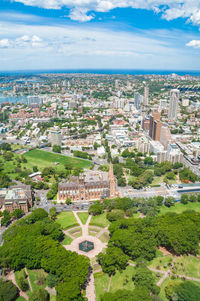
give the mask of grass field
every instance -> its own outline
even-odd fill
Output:
[[[99,238],[103,243],[107,243],[108,242],[110,237],[108,233],[106,232],[102,234]]]
[[[158,214],[162,215],[160,214],[165,214],[169,212],[174,212],[178,214],[179,214],[187,210],[193,210],[197,212],[200,212],[200,204],[199,202],[195,202],[193,203],[191,202],[185,205],[180,203],[176,203],[175,206],[173,206],[169,208],[163,205],[160,209],[160,213]]]
[[[91,161],[80,159],[53,153],[37,149],[34,149],[24,154],[24,155],[28,162],[27,164],[30,166],[38,166],[39,169],[46,167],[53,166],[55,166],[54,162],[59,162],[59,165],[57,165],[57,169],[69,163],[74,167],[85,168],[89,168],[90,164],[91,166]]]
[[[200,258],[198,258],[194,256],[179,256],[176,261],[173,269],[173,273],[178,274],[179,274],[200,279]]]
[[[79,224],[78,224],[76,219],[74,215],[71,211],[67,211],[69,212],[63,212],[59,213],[57,217],[56,222],[60,224],[62,229],[64,230],[69,228],[72,227],[79,226]]]
[[[39,285],[37,282],[37,280],[40,275],[40,274],[44,275],[45,278],[47,275],[48,274],[43,271],[45,270],[40,269],[42,270],[28,270],[28,273],[30,281],[32,288],[33,291],[37,290],[40,286],[41,287],[45,288],[47,286],[46,281],[47,280],[45,280],[43,285]]]
[[[72,239],[72,238],[66,235],[65,236],[65,237],[61,244],[64,245],[70,245],[73,240]]]
[[[87,212],[78,212],[78,214],[77,212],[78,216],[80,219],[83,225],[84,224],[85,225],[88,219],[89,215]]]
[[[17,298],[16,301],[26,301],[26,299],[21,296]]]
[[[104,294],[107,290],[109,282],[109,276],[107,274],[101,273],[96,273],[95,275],[94,273],[95,281],[95,287],[96,297],[96,301],[101,301],[100,296]]]
[[[114,292],[120,289],[134,290],[134,284],[132,280],[133,270],[134,272],[134,267],[128,266],[125,270],[121,272],[117,271],[117,273],[113,276],[111,281],[110,292]],[[101,300],[100,297],[102,295],[107,291],[110,279],[108,275],[103,273],[96,273],[95,275],[94,273],[95,279],[95,286],[96,296],[96,300],[99,301]]]
[[[90,225],[94,225],[102,227],[105,227],[109,225],[110,223],[106,218],[106,214],[107,214],[105,211],[104,213],[96,216],[92,216],[92,218],[90,224]]]
[[[170,267],[171,264],[173,260],[173,257],[168,255],[164,256],[165,255],[157,257],[150,262],[148,262],[148,265],[150,268],[157,269],[164,271],[167,271]]]

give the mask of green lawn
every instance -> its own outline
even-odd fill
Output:
[[[70,234],[75,237],[77,238],[81,236],[82,236],[82,228],[80,227],[73,229],[69,231],[69,235]]]
[[[156,269],[158,269],[163,271],[167,271],[170,267],[171,262],[172,264],[173,258],[174,257],[167,255],[166,256],[162,255],[164,256],[159,256],[155,258],[151,261],[146,264],[151,268]]]
[[[125,270],[121,272],[117,271],[117,272],[112,278],[110,289],[110,292],[114,292],[120,289],[134,290],[134,284],[132,280],[133,270],[134,272],[134,267],[128,266]],[[110,278],[109,277],[107,274],[101,273],[96,273],[95,275],[94,273],[95,281],[96,301],[101,301],[100,296],[104,294],[107,290],[109,283]]]
[[[107,243],[109,241],[109,237],[110,238],[108,233],[106,232],[102,234],[99,238],[103,243]]]
[[[88,212],[78,212],[78,214],[77,212],[78,216],[80,219],[83,225],[84,224],[85,225],[87,221],[89,216]]]
[[[33,291],[39,289],[37,288],[41,287],[45,288],[47,286],[46,282],[46,278],[45,280],[43,285],[39,285],[37,282],[37,280],[40,274],[42,274],[46,277],[47,275],[44,270],[40,269],[41,270],[28,270],[29,279],[31,284],[32,288]]]
[[[50,295],[50,301],[56,301],[56,296],[51,294]]]
[[[104,213],[96,216],[92,216],[92,218],[90,224],[90,225],[94,225],[99,226],[104,228],[105,227],[109,225],[110,223],[106,218],[106,214],[107,214],[105,211]]]
[[[27,159],[29,167],[30,166],[38,166],[39,169],[46,167],[53,166],[55,167],[55,162],[59,162],[61,164],[57,165],[58,168],[64,165],[69,163],[74,167],[87,168],[91,165],[91,161],[71,157],[53,153],[37,149],[34,149],[24,154],[25,158]]]
[[[104,294],[107,290],[109,282],[109,276],[107,274],[101,273],[96,273],[95,275],[94,273],[95,283],[96,300],[97,301],[101,301],[100,296]]]
[[[67,212],[63,212],[59,213],[57,217],[56,222],[60,224],[62,229],[65,230],[72,227],[79,226],[79,224],[78,224],[76,219],[73,213],[74,212],[68,211]]]
[[[194,256],[179,256],[176,261],[173,269],[173,273],[183,275],[200,279],[200,258],[198,258]]]
[[[193,210],[197,212],[200,212],[200,204],[199,202],[195,202],[193,203],[191,202],[185,205],[180,203],[176,203],[175,206],[173,206],[169,208],[163,205],[160,209],[160,213],[158,214],[162,215],[160,214],[165,214],[169,212],[174,212],[178,214],[182,213],[184,211],[189,210]]]
[[[72,238],[67,235],[65,235],[65,237],[61,244],[64,245],[70,245],[73,240],[72,239]]]
[[[26,301],[26,299],[21,296],[17,298],[16,301]]]
[[[120,289],[134,290],[134,284],[132,280],[133,273],[134,271],[134,267],[130,266],[128,266],[125,270],[121,272],[117,271],[115,275],[112,278],[110,290],[110,292],[114,292]]]

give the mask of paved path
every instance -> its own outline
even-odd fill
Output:
[[[196,278],[183,275],[179,274],[176,274],[172,272],[172,270],[177,259],[177,257],[175,257],[170,267],[167,271],[163,271],[161,270],[148,267],[148,269],[152,271],[153,272],[163,274],[162,278],[157,282],[157,285],[160,286],[167,277],[172,276],[176,276],[176,277],[185,279],[193,281],[200,282],[200,278]],[[131,263],[129,263],[129,265],[135,267],[135,264]]]
[[[86,296],[88,299],[88,301],[95,301],[96,299],[95,291],[94,276],[93,271],[90,276],[89,282],[86,288]]]
[[[102,234],[106,232],[107,233],[109,233],[108,228],[110,226],[106,226],[108,227],[102,229],[102,230],[95,236],[99,238]]]
[[[31,291],[33,291],[32,286],[30,281],[28,272],[26,266],[25,268],[25,272],[27,276],[27,278],[29,285]]]
[[[85,225],[82,223],[77,213],[79,213],[77,211],[73,211],[73,213],[82,230],[82,236],[75,239],[74,238],[68,231],[72,229],[70,229],[63,232],[67,234],[68,235],[73,239],[74,239],[70,245],[63,246],[68,250],[74,251],[79,254],[87,256],[91,259],[98,255],[102,250],[104,248],[108,245],[107,244],[100,241],[98,237],[100,237],[103,233],[108,232],[108,227],[101,229],[101,230],[96,236],[90,236],[89,233],[89,226],[92,216],[90,214]],[[96,301],[94,278],[93,270],[89,278],[88,284],[86,288],[86,296],[88,299],[88,301]],[[87,253],[83,251],[79,250],[79,244],[84,241],[85,239],[94,243],[94,249]]]

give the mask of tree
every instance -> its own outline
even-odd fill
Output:
[[[170,207],[175,205],[175,202],[173,197],[168,197],[164,200],[164,204],[166,207]]]
[[[120,219],[124,218],[124,212],[121,210],[114,210],[116,211],[108,212],[106,218],[111,222],[116,221]]]
[[[101,205],[99,204],[94,204],[90,206],[88,211],[90,215],[91,214],[95,216],[98,215],[100,215],[103,211],[103,209]]]
[[[1,220],[1,226],[3,226],[7,227],[11,222],[11,216],[8,210],[4,210],[3,213],[3,218]]]
[[[54,221],[55,221],[57,213],[56,214],[56,209],[57,208],[54,207],[50,208],[49,213],[49,218]]]
[[[15,301],[19,295],[19,293],[17,287],[10,281],[3,281],[1,278],[0,280],[0,297],[2,297],[2,300],[5,301]]]
[[[47,278],[46,279],[48,287],[52,288],[56,286],[58,284],[59,280],[57,276],[52,274],[48,274]]]
[[[25,214],[23,210],[19,209],[15,209],[12,214],[12,215],[15,219],[19,219],[20,218]]]
[[[72,202],[70,198],[68,197],[65,202],[65,204],[69,205],[73,203]]]
[[[152,165],[153,164],[153,160],[152,157],[147,157],[144,159],[144,163],[147,165]]]
[[[97,258],[98,258],[98,262],[99,262],[102,268],[103,272],[110,274],[108,275],[110,276],[115,274],[116,270],[123,270],[127,267],[128,257],[129,256],[125,255],[121,249],[116,247],[111,246],[106,249],[106,254],[100,253],[99,254]]]
[[[147,288],[147,289],[155,294],[159,294],[159,289],[156,285],[155,283],[155,279],[152,273],[147,267],[142,264],[138,266],[136,266],[135,271],[133,276],[133,280],[136,287],[143,287]]]
[[[57,145],[53,145],[53,149],[52,147],[53,152],[60,153],[61,153],[61,146]]]
[[[38,172],[38,167],[37,166],[33,166],[33,172]]]
[[[195,301],[199,300],[200,294],[200,287],[199,287],[192,282],[190,281],[184,281],[186,282],[182,282],[179,286],[175,287],[175,288],[174,292],[176,293],[178,297],[178,301]]]
[[[0,148],[5,151],[11,151],[12,149],[10,144],[5,142],[3,143],[2,144]]]

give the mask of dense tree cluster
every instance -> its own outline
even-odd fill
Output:
[[[189,281],[175,280],[177,281],[170,281],[165,288],[165,293],[168,299],[168,300],[173,301],[173,300],[180,301],[195,301],[199,300],[200,294],[200,287],[194,284],[193,282]]]
[[[0,280],[0,300],[3,301],[15,301],[19,295],[19,292],[16,286],[10,281],[3,281],[1,278]]]
[[[111,224],[110,228],[111,239],[110,237],[109,246],[114,246],[119,248],[132,259],[135,260],[139,258],[143,258],[151,261],[155,256],[157,247],[162,245],[176,255],[187,254],[197,254],[200,235],[200,215],[192,211],[188,211],[179,215],[175,214],[170,214],[142,219],[122,219]]]
[[[49,219],[46,212],[42,209],[36,209],[35,211],[25,218],[20,220],[12,226],[3,235],[4,243],[2,247],[0,247],[0,261],[1,267],[7,268],[8,267],[13,270],[20,270],[26,266],[28,269],[43,269],[52,276],[51,279],[54,278],[56,284],[57,298],[58,301],[71,301],[84,300],[80,290],[84,288],[86,278],[87,278],[89,266],[89,259],[84,256],[80,256],[74,252],[67,251],[59,242],[63,240],[64,236],[59,225]]]

